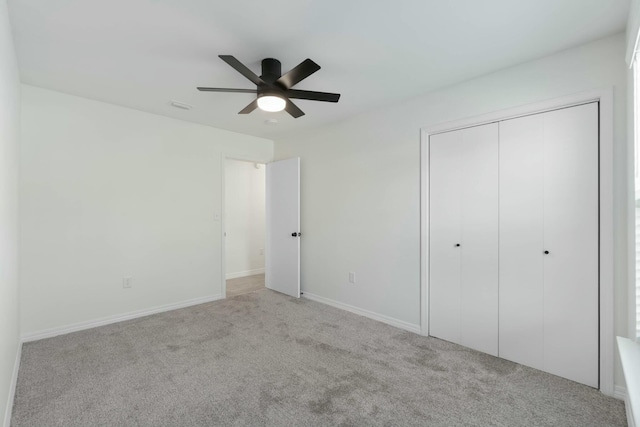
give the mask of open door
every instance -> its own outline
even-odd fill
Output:
[[[300,297],[300,158],[293,158],[269,163],[266,166],[266,287],[273,290],[298,298]]]

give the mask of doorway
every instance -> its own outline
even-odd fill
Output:
[[[225,269],[226,297],[232,297],[265,289],[265,193],[266,183],[265,164],[242,160],[226,158],[224,162],[224,190],[225,198],[224,203]]]

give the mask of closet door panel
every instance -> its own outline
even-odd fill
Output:
[[[461,317],[460,324],[461,344],[474,349],[497,356],[498,352],[498,212],[499,205],[498,196],[499,185],[498,176],[498,124],[494,123],[462,130],[461,153],[461,248],[461,288],[460,307]]]
[[[545,144],[544,197],[545,248],[550,253],[544,256],[544,365],[546,371],[594,387],[598,387],[598,226],[598,103],[585,105],[544,113]]]
[[[430,233],[429,262],[430,286],[429,335],[460,344],[460,280],[461,268],[460,247],[454,246],[460,242],[461,200],[460,193],[462,172],[460,168],[460,159],[461,133],[457,131],[430,136],[430,190],[429,211]]]
[[[500,212],[499,319],[499,355],[503,358],[539,369],[544,369],[543,286],[543,173],[544,169],[543,144],[543,119],[540,114],[500,122]]]

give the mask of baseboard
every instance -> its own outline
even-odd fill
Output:
[[[632,413],[630,404],[626,388],[618,385],[616,385],[613,397],[624,401],[628,427],[637,427]]]
[[[634,427],[640,423],[640,362],[640,343],[630,339],[618,336],[616,339],[626,385],[625,402],[628,424],[630,427]]]
[[[265,273],[265,268],[261,268],[257,269],[233,273],[229,273],[225,275],[226,279],[231,279],[250,276],[253,275],[261,274]]]
[[[22,347],[22,342],[20,342],[17,349],[15,361],[10,384],[9,393],[7,400],[5,411],[5,415],[3,425],[5,427],[10,427],[12,412],[16,389],[19,368],[21,359]]]
[[[625,401],[625,406],[627,418],[627,423],[628,427],[636,427],[637,425],[635,421],[628,402],[628,398]]]
[[[636,427],[636,425],[633,414],[631,410],[631,407],[628,394],[626,388],[621,386],[616,385],[615,388],[614,397],[623,400],[624,402],[627,419],[627,423],[628,427]]]
[[[422,332],[419,324],[414,324],[376,313],[363,309],[323,297],[310,293],[305,291],[302,295],[302,297],[347,311],[356,314],[378,321],[382,322],[401,329],[418,334]]]
[[[193,299],[180,302],[136,311],[118,315],[110,316],[92,320],[30,333],[24,334],[21,337],[22,342],[29,342],[93,328],[124,321],[182,308],[193,306],[222,299],[222,295],[221,294]]]
[[[615,384],[613,397],[617,399],[622,400],[624,401],[627,397],[627,392],[625,387],[617,385],[616,386]]]

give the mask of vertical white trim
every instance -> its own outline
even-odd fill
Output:
[[[541,102],[510,108],[472,117],[421,128],[421,290],[421,327],[423,335],[428,335],[428,294],[429,290],[428,267],[428,202],[429,198],[428,179],[429,162],[428,147],[430,135],[504,120],[596,101],[600,101],[600,156],[599,161],[600,171],[600,348],[600,391],[611,397],[614,393],[614,269],[613,248],[614,244],[613,225],[613,90],[609,88],[579,93]]]
[[[14,363],[14,367],[11,378],[10,382],[9,393],[6,404],[5,410],[5,414],[3,424],[4,427],[10,427],[13,406],[15,395],[20,364],[21,358],[22,348],[23,344],[21,340],[19,341],[18,346]]]
[[[613,370],[614,362],[615,337],[614,330],[614,266],[613,191],[613,90],[607,90],[599,93],[600,109],[600,246],[600,391],[606,395],[613,396],[614,392],[614,374]]]
[[[226,292],[227,290],[226,281],[226,224],[226,170],[227,156],[223,153],[221,156],[221,191],[220,233],[222,242],[221,253],[221,294],[223,299],[226,299]]]
[[[300,298],[302,293],[301,272],[301,253],[302,239],[300,236],[302,235],[301,212],[301,158],[297,156],[297,191],[298,195],[297,214],[297,220],[299,237],[297,239],[297,279],[298,287],[297,298]]]
[[[272,273],[272,262],[271,255],[272,253],[270,245],[271,239],[271,212],[272,206],[271,206],[269,185],[271,180],[271,168],[269,164],[265,164],[265,169],[265,244],[265,287],[271,289],[273,286],[271,277]]]
[[[628,202],[627,210],[628,216],[627,228],[628,250],[628,267],[627,271],[628,277],[628,324],[627,337],[640,342],[640,332],[637,327],[637,323],[640,319],[636,319],[638,309],[637,304],[636,249],[636,200],[640,195],[637,190],[640,190],[638,171],[640,167],[638,163],[639,159],[638,147],[639,129],[638,113],[640,109],[640,101],[638,97],[638,86],[640,82],[638,78],[638,59],[634,59],[627,81],[632,90],[626,92],[631,94],[631,98],[627,100],[628,138],[627,150],[628,166],[627,180],[628,184],[627,192]]]
[[[221,203],[220,222],[222,243],[221,256],[221,295],[224,300],[226,296],[226,234],[226,160],[234,160],[265,164],[265,167],[271,161],[266,159],[257,157],[236,155],[229,155],[225,153],[221,153]],[[265,277],[267,277],[269,269],[267,264],[268,258],[268,252],[265,247]],[[268,221],[265,221],[265,233],[268,233]]]
[[[420,176],[421,174],[420,189],[421,193],[420,210],[421,214],[420,219],[420,233],[421,237],[420,244],[421,261],[420,270],[421,284],[420,288],[421,302],[420,308],[421,318],[420,326],[422,335],[428,336],[429,332],[429,314],[428,310],[429,304],[429,289],[428,285],[429,263],[429,225],[430,221],[429,212],[429,167],[429,135],[425,130],[421,130],[421,145],[420,149],[421,161]]]

